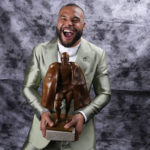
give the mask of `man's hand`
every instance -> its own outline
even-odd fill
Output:
[[[46,111],[47,112],[43,112],[41,116],[41,120],[40,129],[42,132],[43,137],[46,137],[46,129],[47,123],[51,128],[54,124],[50,118],[50,112]]]
[[[79,137],[82,131],[83,124],[84,122],[84,118],[82,114],[81,113],[77,113],[79,114],[74,115],[72,119],[72,121],[71,121],[64,126],[64,128],[69,128],[75,126],[75,127],[76,133],[75,131],[76,135],[75,133],[75,139],[76,141],[79,140]]]

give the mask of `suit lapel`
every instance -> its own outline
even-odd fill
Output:
[[[57,38],[54,39],[48,43],[46,50],[45,57],[46,57],[45,61],[46,59],[46,66],[48,70],[49,65],[53,63],[58,61],[58,49],[57,42]]]
[[[92,59],[92,53],[90,47],[89,47],[87,42],[82,38],[81,40],[81,44],[77,53],[76,63],[80,66],[85,75],[86,75],[90,74],[88,73],[91,72],[91,62],[93,62]]]

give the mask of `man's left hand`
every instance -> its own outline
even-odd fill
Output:
[[[75,131],[76,135],[75,133],[75,139],[76,141],[79,140],[79,137],[82,131],[82,129],[84,122],[84,118],[82,114],[81,113],[77,113],[79,114],[74,115],[71,121],[64,126],[64,128],[76,127],[75,128],[76,133]]]

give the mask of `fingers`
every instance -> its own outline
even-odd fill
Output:
[[[42,112],[41,118],[40,129],[42,132],[43,137],[46,137],[46,128],[47,124],[52,127],[54,124],[50,118],[50,113],[48,112],[44,112],[43,114]]]
[[[46,137],[46,125],[47,125],[46,121],[42,120],[41,119],[40,129],[42,132],[43,137]]]
[[[68,123],[63,127],[65,128],[69,128],[75,126],[75,131],[76,129],[75,136],[75,140],[79,140],[80,134],[81,134],[84,121],[84,119],[82,115],[83,114],[76,114],[72,119],[72,121]]]
[[[76,141],[79,140],[80,134],[81,134],[83,125],[81,121],[80,121],[76,124],[76,128],[74,129],[76,129],[75,138]]]
[[[76,125],[76,120],[75,119],[71,119],[73,120],[71,121],[64,126],[64,128],[66,128],[67,129]]]
[[[54,124],[50,118],[46,118],[48,119],[46,120],[48,125],[49,125],[51,128]]]

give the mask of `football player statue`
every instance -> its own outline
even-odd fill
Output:
[[[70,109],[70,105],[72,100],[74,101],[74,111],[75,111],[89,104],[91,100],[90,99],[89,93],[86,84],[85,78],[81,68],[74,62],[69,62],[69,56],[65,51],[61,56],[61,63],[56,62],[51,64],[47,72],[44,80],[43,87],[41,105],[46,108],[51,112],[54,110],[56,111],[56,119],[54,122],[55,126],[62,119],[60,118],[61,112],[61,108],[62,100],[65,99],[66,103],[66,109],[65,118],[66,122],[68,121],[67,116],[68,118],[68,113]]]

